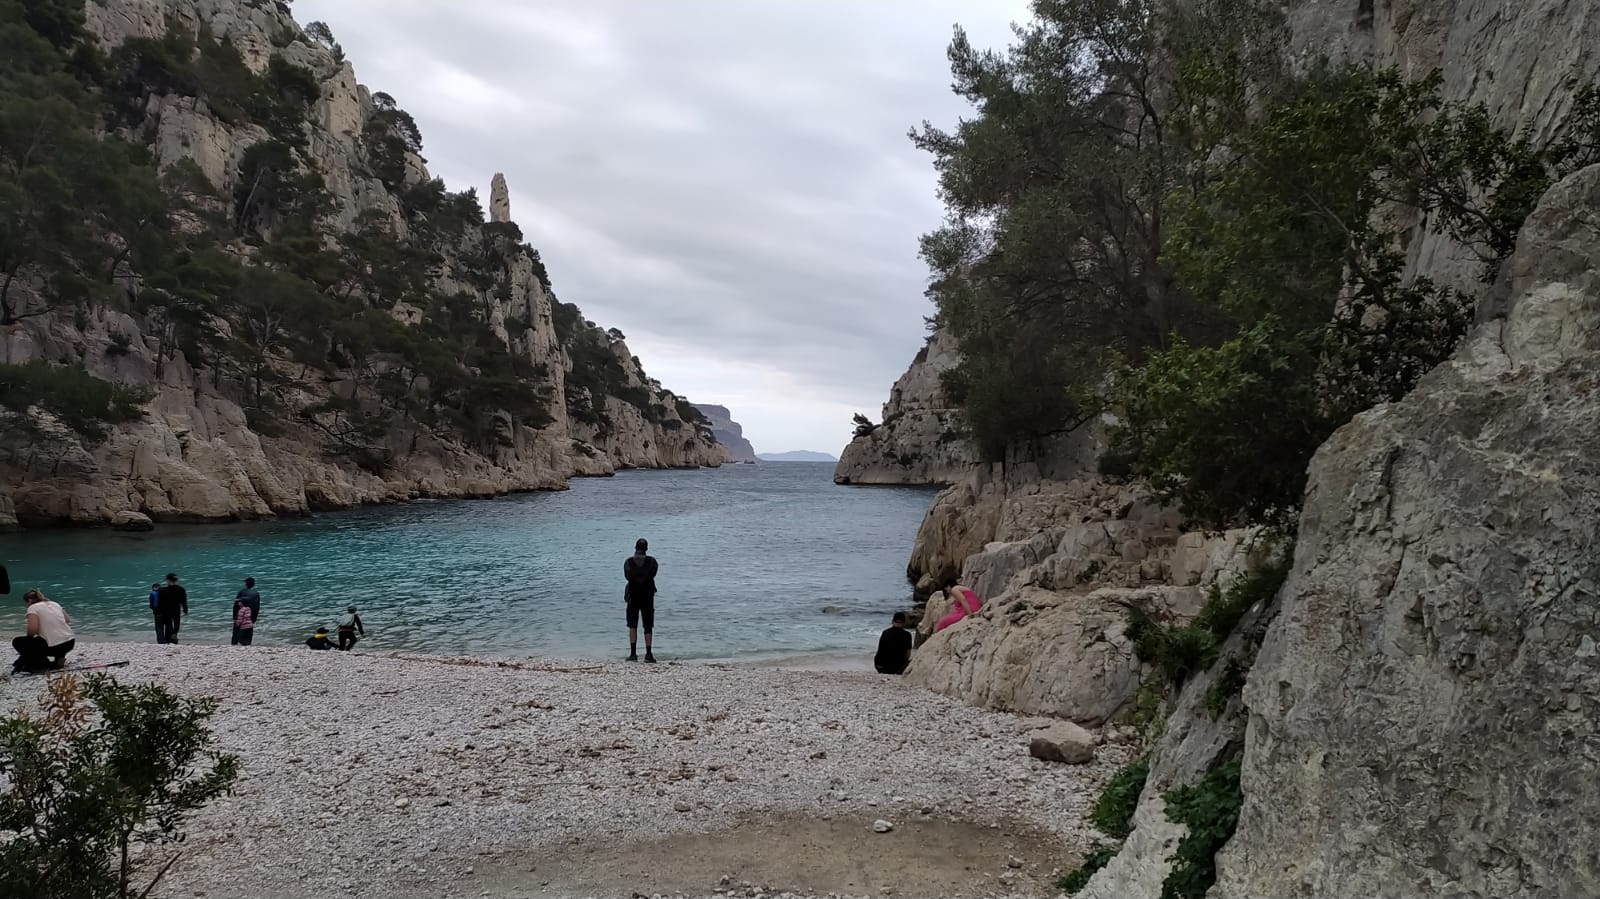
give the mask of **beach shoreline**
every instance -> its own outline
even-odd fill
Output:
[[[193,824],[180,861],[154,896],[222,899],[309,899],[328,896],[463,897],[710,895],[731,884],[748,895],[981,895],[1054,896],[1053,874],[1093,840],[1083,816],[1109,775],[1132,755],[1131,746],[1109,741],[1089,766],[1048,765],[1028,757],[1027,733],[1041,721],[974,709],[873,673],[764,664],[637,664],[547,659],[505,660],[311,651],[307,649],[89,642],[73,655],[73,665],[128,661],[114,676],[126,682],[156,682],[187,696],[215,696],[221,701],[214,724],[221,748],[241,755],[243,771],[236,793],[205,809]],[[19,676],[0,683],[0,705],[9,713],[35,704],[48,678]],[[871,830],[880,817],[896,825],[887,836]],[[812,848],[797,860],[789,837]]]

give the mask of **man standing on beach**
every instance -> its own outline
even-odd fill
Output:
[[[645,662],[655,663],[652,644],[654,613],[654,600],[656,593],[655,577],[658,571],[658,563],[648,552],[648,541],[641,537],[636,543],[635,553],[624,562],[624,573],[627,583],[625,590],[626,619],[629,630],[630,654],[627,661],[637,661],[637,630],[641,617],[645,635],[646,651]]]
[[[165,584],[157,591],[154,613],[157,640],[159,644],[178,643],[178,633],[182,616],[188,613],[186,590],[178,582],[176,573],[168,573],[165,579]]]

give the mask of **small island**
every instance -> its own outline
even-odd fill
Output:
[[[776,453],[762,453],[757,455],[758,459],[765,462],[803,462],[834,463],[838,461],[837,457],[821,452],[802,450]]]

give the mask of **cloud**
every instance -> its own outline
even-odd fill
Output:
[[[945,47],[958,21],[979,45],[1000,46],[1009,39],[1009,23],[1027,16],[1025,0],[673,0],[485,0],[449,4],[420,0],[299,0],[296,15],[329,23],[368,86],[388,92],[419,121],[431,167],[457,189],[486,188],[494,171],[507,173],[514,217],[544,257],[560,298],[580,304],[588,318],[622,329],[652,375],[693,400],[727,405],[762,452],[804,448],[837,452],[848,439],[851,411],[876,412],[924,337],[926,270],[916,256],[918,237],[941,220],[932,165],[905,140],[907,128],[925,119],[949,126],[968,110],[950,92]]]

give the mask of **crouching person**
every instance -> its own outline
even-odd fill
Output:
[[[19,656],[13,666],[13,672],[37,672],[64,667],[66,657],[75,646],[75,635],[71,627],[70,617],[59,604],[49,599],[39,590],[30,590],[23,597],[27,607],[26,634],[13,640],[13,646]]]

